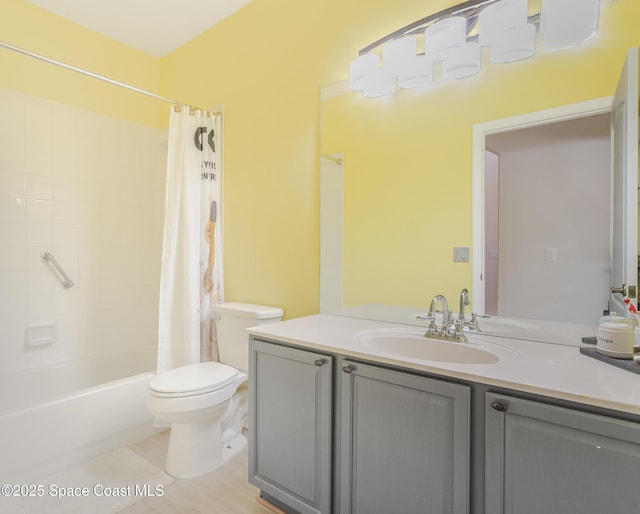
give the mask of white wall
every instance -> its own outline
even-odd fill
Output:
[[[485,265],[484,270],[484,310],[486,314],[497,315],[498,305],[498,295],[499,271],[498,267],[499,255],[499,156],[491,151],[485,151],[484,182],[484,195],[485,203],[484,222],[485,226],[484,235],[485,239],[484,244],[485,253],[484,258]]]
[[[504,316],[595,323],[607,305],[610,271],[609,238],[610,216],[610,147],[607,117],[603,117],[599,130],[582,131],[570,122],[522,130],[521,141],[508,144],[488,138],[486,146],[500,154],[499,273],[498,313]],[[555,250],[555,263],[546,260],[546,249]]]
[[[160,144],[167,137],[162,131],[18,93],[7,89],[0,89],[0,372],[15,371],[91,355],[114,353],[124,349],[148,346],[153,353],[157,344],[157,317],[166,152]],[[25,328],[33,323],[54,323],[56,343],[48,346],[32,347],[25,345]],[[39,256],[50,250],[76,285],[65,291],[56,275]]]
[[[339,312],[342,308],[342,286],[343,268],[342,264],[343,244],[343,190],[344,172],[342,163],[344,158],[341,153],[330,157],[321,157],[320,173],[320,309],[322,313]]]

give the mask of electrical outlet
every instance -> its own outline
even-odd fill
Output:
[[[545,262],[556,262],[557,255],[556,250],[556,248],[545,248]]]

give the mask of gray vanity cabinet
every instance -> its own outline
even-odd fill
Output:
[[[495,514],[626,514],[640,511],[640,425],[627,421],[503,395],[488,393],[486,399],[485,513]]]
[[[436,513],[441,514],[465,514],[469,511],[470,387],[342,359],[338,371],[341,375],[340,510],[342,514]]]
[[[331,509],[332,396],[332,357],[304,350],[262,342],[252,338],[250,343],[249,418],[249,481],[260,488],[266,498],[277,504],[281,504],[301,513],[329,513]]]

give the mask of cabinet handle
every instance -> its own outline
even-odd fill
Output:
[[[505,412],[508,410],[508,406],[504,403],[496,401],[495,401],[491,403],[491,407],[495,410],[501,412]]]
[[[356,366],[352,365],[346,365],[342,367],[342,370],[346,373],[350,373],[356,370],[357,369]]]
[[[317,366],[321,366],[324,365],[327,361],[327,359],[322,358],[314,360],[314,364]]]

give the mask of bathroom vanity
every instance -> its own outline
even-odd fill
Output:
[[[322,314],[250,329],[250,459],[249,480],[259,487],[264,498],[289,512],[318,513],[360,513],[419,512],[491,514],[506,513],[635,513],[640,504],[637,488],[640,481],[640,376],[579,354],[580,337],[574,344],[556,344],[472,334],[466,344],[425,339],[422,327]]]

